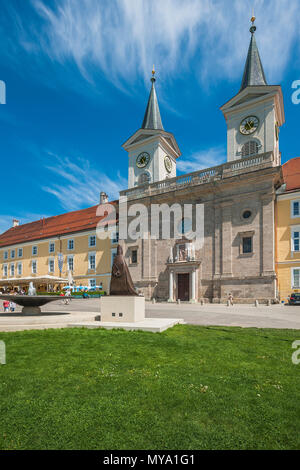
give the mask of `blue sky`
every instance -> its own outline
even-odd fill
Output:
[[[283,161],[300,156],[299,129],[300,106],[291,102],[293,80],[300,80],[300,31],[299,24],[300,0],[258,0],[251,2],[226,0],[108,0],[0,0],[1,11],[0,28],[0,80],[5,81],[7,89],[7,105],[0,105],[1,206],[0,215],[0,231],[9,228],[14,217],[23,223],[40,218],[97,204],[100,190],[105,190],[111,198],[117,198],[119,190],[127,187],[127,154],[121,147],[122,143],[141,126],[150,88],[150,79],[153,62],[157,71],[157,91],[163,123],[166,130],[174,133],[182,153],[177,172],[188,172],[222,163],[226,160],[226,125],[219,107],[239,91],[250,38],[249,28],[253,5],[255,9],[257,31],[256,36],[268,83],[282,85],[285,102],[286,122],[279,135]]]

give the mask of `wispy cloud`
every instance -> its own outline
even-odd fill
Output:
[[[238,0],[230,0],[230,9],[227,0],[166,0],[162,2],[149,0],[57,0],[50,5],[44,0],[31,0],[36,13],[41,17],[42,23],[36,31],[37,38],[42,50],[53,60],[64,64],[70,61],[75,62],[83,76],[92,82],[95,70],[101,71],[116,85],[121,87],[130,80],[133,88],[135,79],[142,76],[147,80],[153,63],[157,65],[166,80],[191,69],[202,81],[232,79],[240,77],[249,38],[249,20],[253,4],[258,21],[258,41],[269,80],[280,80],[290,59],[293,44],[300,36],[297,19],[299,0],[253,0],[252,4]],[[28,53],[36,51],[36,47],[30,47],[30,40],[25,40],[22,28],[22,42]]]
[[[100,191],[105,191],[111,200],[118,199],[120,190],[127,187],[127,180],[118,173],[114,180],[110,179],[107,175],[92,168],[88,160],[83,158],[72,158],[64,156],[62,157],[49,152],[49,156],[55,164],[51,164],[46,168],[56,175],[56,182],[42,187],[43,190],[55,196],[58,200],[63,208],[69,211],[76,210],[88,206],[96,205],[99,201]]]
[[[41,219],[43,217],[49,217],[54,214],[49,215],[33,213],[29,213],[19,212],[20,211],[16,212],[11,215],[0,215],[0,234],[6,231],[12,227],[13,223],[13,219],[15,219],[19,221],[22,225]]]
[[[207,168],[213,167],[222,164],[226,162],[226,149],[222,147],[212,147],[214,148],[205,149],[195,152],[186,158],[181,157],[181,158],[177,163],[177,167],[180,172],[185,173],[189,173]]]

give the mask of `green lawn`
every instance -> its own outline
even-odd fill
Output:
[[[76,329],[0,333],[0,340],[6,341],[7,365],[0,365],[0,449],[254,449],[300,449],[299,427],[300,423],[300,367],[292,364],[292,342],[300,338],[300,331],[178,326],[162,334],[134,332]]]

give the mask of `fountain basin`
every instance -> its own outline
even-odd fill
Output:
[[[15,295],[0,295],[0,299],[15,303],[18,305],[23,307],[22,312],[23,315],[32,315],[41,313],[41,309],[40,307],[52,302],[63,299],[61,296],[37,296]]]

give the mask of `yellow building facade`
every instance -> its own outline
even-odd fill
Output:
[[[291,294],[300,292],[300,158],[288,161],[283,167],[283,171],[285,183],[284,188],[278,191],[275,212],[276,221],[276,268],[278,283],[278,293],[281,302],[287,302]]]
[[[82,211],[78,211],[78,219],[76,231],[46,237],[47,226],[54,225],[56,231],[59,231],[59,226],[63,226],[63,232],[67,229],[66,225],[74,223],[66,220],[67,214],[57,217],[62,219],[51,222],[53,218],[13,227],[5,234],[0,237],[0,258],[1,272],[0,279],[1,287],[26,287],[28,280],[32,279],[38,291],[51,291],[68,284],[67,280],[70,272],[73,278],[74,285],[78,287],[98,287],[108,293],[110,284],[112,262],[117,250],[118,238],[116,231],[108,230],[106,239],[98,239],[96,231],[96,221],[88,222],[95,226],[90,230],[80,230],[80,224],[86,226],[87,221],[82,216]],[[41,233],[37,226],[40,221],[41,227]],[[10,243],[15,239],[18,243]],[[38,239],[39,234],[44,236]],[[29,236],[32,240],[26,241]],[[77,212],[73,218],[77,218]],[[52,229],[48,230],[53,233]]]

